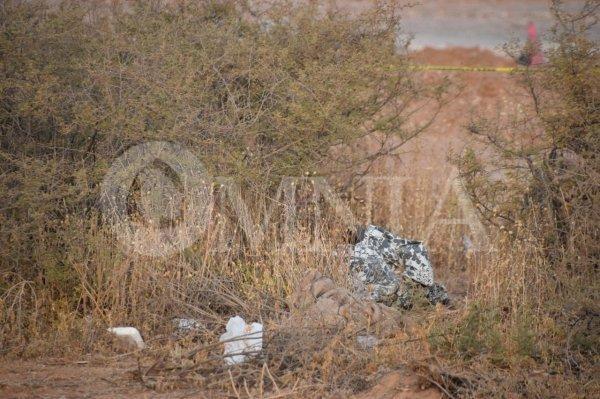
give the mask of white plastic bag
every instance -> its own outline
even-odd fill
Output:
[[[226,332],[220,336],[220,342],[224,342],[224,358],[227,365],[239,364],[244,362],[247,356],[255,355],[262,350],[263,325],[259,323],[246,324],[243,318],[236,316],[230,318],[226,326]]]

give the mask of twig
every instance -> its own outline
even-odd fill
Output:
[[[228,369],[228,373],[231,383],[233,389],[235,393],[237,398],[240,399],[241,399],[241,397],[235,385],[232,374],[230,369]]]
[[[268,375],[272,382],[274,386],[276,391],[279,392],[280,392],[280,389],[277,384],[269,369],[267,364],[265,363],[264,362],[264,366]]]
[[[435,385],[438,388],[451,399],[456,399],[453,395],[448,392],[444,387],[434,380],[425,375],[419,374],[419,375]]]

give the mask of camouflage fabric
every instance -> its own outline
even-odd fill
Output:
[[[412,307],[411,294],[407,287],[409,282],[414,282],[425,289],[425,297],[432,303],[449,303],[449,298],[443,286],[434,282],[433,270],[427,251],[422,242],[401,238],[378,226],[370,225],[358,232],[357,240],[350,261],[350,269],[353,275],[354,286],[358,294],[384,304],[408,308]],[[404,270],[401,276],[395,271],[403,264]]]

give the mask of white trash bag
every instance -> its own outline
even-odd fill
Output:
[[[243,318],[237,316],[230,318],[226,326],[226,332],[222,334],[219,341],[224,343],[224,359],[227,365],[239,364],[244,362],[247,356],[251,356],[255,355],[262,350],[263,325],[259,323],[246,324]]]

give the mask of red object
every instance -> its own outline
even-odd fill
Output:
[[[529,65],[538,65],[543,63],[544,59],[543,55],[541,51],[541,45],[537,35],[537,28],[533,22],[529,22],[527,30],[528,30],[528,45],[531,52],[531,56]]]

